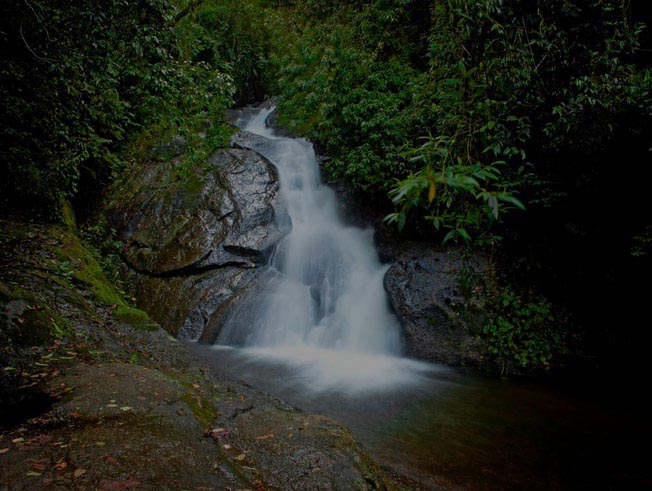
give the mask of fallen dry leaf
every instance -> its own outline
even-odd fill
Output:
[[[3,454],[9,452],[10,449],[8,448],[3,448],[1,449],[0,450],[0,454]]]
[[[83,469],[80,468],[75,470],[73,476],[75,477],[73,478],[78,478],[84,475],[87,471],[84,469]]]
[[[226,436],[230,433],[230,430],[223,428],[216,428],[205,432],[204,436],[209,437],[211,437],[218,441],[222,438]]]
[[[106,462],[113,465],[117,465],[118,463],[117,459],[110,455],[106,455],[105,458]]]
[[[256,490],[257,491],[264,491],[267,489],[264,484],[260,481],[258,480],[254,480],[252,483],[252,484]]]
[[[274,438],[274,434],[273,433],[269,433],[267,434],[266,434],[256,437],[256,440],[265,440],[269,439]]]

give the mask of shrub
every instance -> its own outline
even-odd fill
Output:
[[[557,357],[566,351],[566,337],[563,324],[552,314],[552,305],[545,300],[525,301],[510,289],[503,289],[492,297],[491,319],[482,328],[488,342],[488,350],[499,367],[501,375],[517,372],[546,370],[550,368]]]

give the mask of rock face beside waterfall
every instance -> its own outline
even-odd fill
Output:
[[[216,152],[207,162],[187,168],[181,155],[151,163],[147,168],[120,185],[120,192],[108,200],[107,217],[124,242],[124,258],[134,272],[138,304],[171,333],[186,338],[197,339],[214,316],[222,315],[225,304],[232,304],[237,296],[251,286],[257,276],[256,266],[263,263],[275,244],[290,230],[290,221],[279,193],[278,175],[272,164],[251,150],[233,148]]]
[[[394,310],[402,325],[407,354],[418,358],[458,365],[463,364],[476,365],[481,364],[484,347],[479,335],[483,324],[483,294],[485,282],[491,281],[492,274],[489,262],[480,256],[464,260],[460,253],[455,251],[437,251],[433,244],[418,242],[393,242],[380,239],[379,246],[381,255],[393,263],[385,275],[384,285]]]

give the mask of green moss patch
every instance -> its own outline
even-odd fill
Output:
[[[190,391],[183,394],[181,398],[188,406],[192,412],[194,414],[204,427],[209,428],[214,424],[216,417],[216,412],[208,401],[195,392],[190,392]]]
[[[118,306],[114,312],[114,316],[120,320],[134,327],[134,328],[142,330],[155,331],[159,329],[159,325],[152,320],[147,313],[134,307],[124,306]]]
[[[4,338],[22,346],[37,345],[70,335],[70,322],[66,319],[72,312],[64,312],[50,301],[51,296],[62,301],[62,306],[71,305],[93,321],[99,321],[102,316],[96,305],[108,307],[116,319],[140,330],[155,330],[159,327],[146,313],[130,305],[105,273],[98,258],[77,236],[72,210],[67,216],[72,221],[64,226],[48,225],[36,225],[5,222],[0,238],[6,247],[11,247],[15,252],[0,282],[0,304],[14,304],[5,323]]]

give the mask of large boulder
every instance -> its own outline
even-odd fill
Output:
[[[479,255],[467,259],[458,251],[440,251],[432,244],[420,242],[404,242],[390,250],[386,244],[381,244],[381,252],[394,261],[384,277],[384,284],[392,306],[402,325],[407,354],[417,358],[457,365],[480,365],[483,361],[484,343],[480,336],[484,318],[483,309],[485,285],[492,280],[492,270],[488,261]]]
[[[187,161],[178,156],[153,162],[116,187],[107,204],[107,216],[124,242],[124,258],[134,273],[138,304],[171,333],[184,338],[198,339],[207,323],[225,301],[232,302],[234,296],[247,289],[257,276],[257,266],[263,264],[275,245],[290,229],[290,220],[280,195],[277,171],[271,163],[255,152],[245,149],[232,148],[218,151],[205,164],[189,168]]]
[[[207,269],[232,264],[249,264],[264,257],[289,229],[289,220],[283,203],[278,194],[278,178],[275,168],[263,157],[251,151],[239,149],[219,150],[204,166],[187,169],[177,159],[151,164],[126,182],[126,192],[114,195],[109,207],[109,216],[125,240],[125,258],[132,268],[144,274],[160,276]]]

